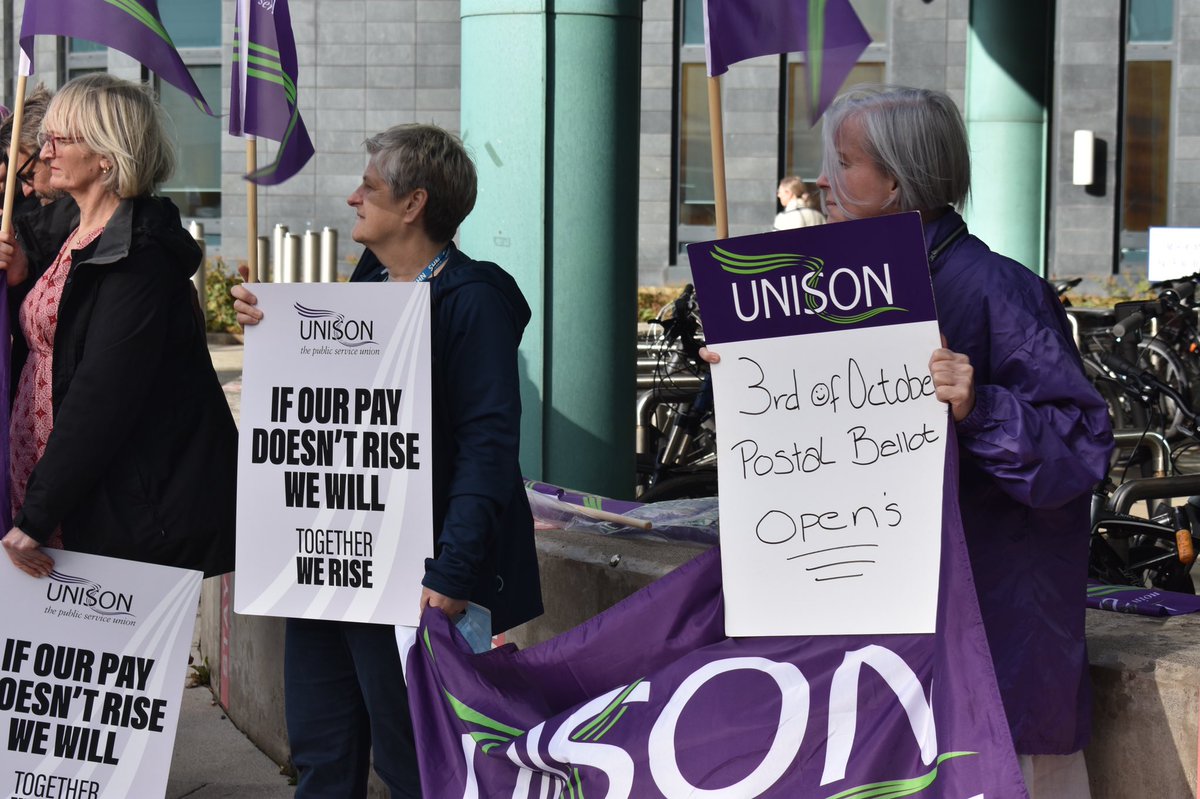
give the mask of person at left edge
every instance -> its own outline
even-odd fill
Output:
[[[352,238],[367,247],[351,280],[355,282],[403,282],[426,279],[430,282],[432,365],[432,454],[435,557],[426,560],[419,605],[457,618],[471,602],[490,611],[494,634],[540,615],[542,607],[532,520],[518,461],[520,413],[518,344],[531,312],[515,281],[496,264],[472,260],[451,242],[456,230],[476,203],[476,170],[459,138],[436,126],[412,124],[395,126],[366,140],[369,161],[361,184],[347,200],[357,215]],[[296,799],[359,799],[366,796],[369,754],[392,797],[421,797],[416,748],[394,629],[386,625],[294,618],[287,621],[285,652],[285,699],[289,744],[299,773]],[[239,284],[232,291],[241,325],[259,324],[264,318],[249,287]]]
[[[67,193],[79,205],[79,224],[54,242],[29,242],[58,203],[19,218],[16,237],[0,237],[0,265],[8,270],[9,293],[31,351],[27,360],[12,365],[20,380],[12,415],[14,527],[3,537],[3,546],[15,566],[34,576],[47,576],[54,565],[46,546],[198,570],[210,576],[232,570],[237,431],[208,354],[203,315],[190,277],[200,263],[201,250],[183,228],[175,205],[151,194],[170,175],[176,162],[160,109],[146,88],[102,73],[69,81],[52,100],[42,125],[40,158],[49,166],[51,188]],[[49,258],[28,257],[39,250],[53,253]]]

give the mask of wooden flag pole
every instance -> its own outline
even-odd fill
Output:
[[[714,193],[716,209],[716,239],[728,238],[729,232],[724,153],[720,77],[708,77],[708,98],[711,140]]]
[[[27,81],[27,76],[23,74],[18,77],[11,133],[11,139],[8,152],[8,165],[6,177],[2,219],[0,219],[0,233],[9,234],[12,229],[12,216],[17,188],[17,169],[20,162],[19,155],[19,148]]]
[[[253,282],[260,280],[258,257],[258,232],[257,185],[251,181],[247,181],[247,249],[248,281]],[[255,136],[246,136],[246,166],[247,174],[253,174],[257,169],[257,141]]]

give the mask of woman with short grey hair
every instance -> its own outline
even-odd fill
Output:
[[[182,227],[178,210],[169,200],[150,195],[171,173],[175,160],[160,108],[145,87],[100,73],[68,82],[51,101],[40,129],[40,158],[48,167],[50,188],[68,194],[75,205],[59,201],[16,219],[16,235],[0,236],[0,267],[8,271],[9,299],[28,348],[28,358],[13,358],[17,385],[10,426],[13,526],[1,541],[14,566],[33,576],[47,576],[54,565],[48,547],[203,570],[207,576],[232,570],[237,430],[208,355],[203,316],[191,277],[202,261],[199,246]]]

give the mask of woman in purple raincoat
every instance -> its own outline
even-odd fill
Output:
[[[1085,377],[1062,307],[1050,285],[1016,262],[995,253],[969,233],[958,212],[968,195],[970,170],[966,132],[958,110],[946,95],[932,91],[894,87],[863,87],[840,96],[825,114],[824,172],[819,180],[831,222],[913,210],[921,211],[944,347],[933,354],[930,366],[939,399],[950,403],[961,455],[960,506],[981,610],[1016,751],[1023,756],[1074,755],[1070,758],[1022,757],[1022,766],[1033,797],[1087,796],[1086,770],[1080,753],[1090,729],[1090,693],[1084,637],[1084,613],[1090,488],[1105,476],[1113,443],[1106,405]]]
[[[1062,307],[1050,285],[1015,261],[995,253],[969,232],[959,212],[969,192],[970,164],[965,128],[955,104],[943,93],[899,87],[857,87],[837,98],[825,114],[823,173],[819,179],[830,223],[914,210],[921,212],[944,348],[934,352],[929,365],[939,399],[950,404],[960,451],[960,507],[979,603],[1014,743],[1034,799],[1089,797],[1082,751],[1090,730],[1090,689],[1084,638],[1084,607],[1088,544],[1090,488],[1105,476],[1113,443],[1106,405],[1085,377]]]

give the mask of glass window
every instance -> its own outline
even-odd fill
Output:
[[[72,54],[101,52],[107,49],[105,45],[100,44],[83,39],[75,38],[68,38],[68,52]]]
[[[220,0],[159,0],[158,5],[161,19],[177,47],[220,47],[222,43],[220,27],[221,17]]]
[[[703,0],[685,0],[683,6],[682,45],[696,45],[701,46],[705,45],[704,32]]]
[[[1128,61],[1126,75],[1123,143],[1123,230],[1129,232],[1147,231],[1149,227],[1166,225],[1168,220],[1168,190],[1170,149],[1171,61]]]
[[[1129,0],[1128,15],[1128,42],[1170,42],[1173,38],[1174,0]]]
[[[866,29],[874,42],[885,42],[888,34],[888,0],[851,0],[851,4],[863,25]]]
[[[798,176],[807,181],[813,181],[821,172],[823,118],[815,126],[809,127],[807,107],[807,82],[806,66],[803,62],[788,63],[788,94],[787,125],[785,148],[785,174]],[[884,81],[884,65],[880,63],[860,63],[851,70],[842,88],[865,82],[880,83]]]
[[[679,198],[679,225],[715,225],[715,207],[710,128],[708,108],[706,67],[704,63],[686,63],[681,65],[681,108]]]
[[[162,189],[162,193],[171,198],[185,217],[215,218],[220,216],[221,156],[220,148],[221,132],[221,120],[207,115],[197,108],[190,97],[169,84],[160,81],[160,101],[171,122],[171,131],[175,138],[177,162],[175,174]],[[207,98],[219,98],[221,94],[221,69],[219,65],[190,66],[191,72],[199,88]]]

